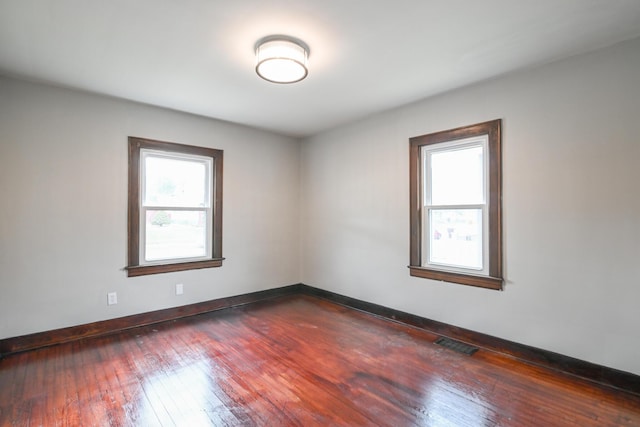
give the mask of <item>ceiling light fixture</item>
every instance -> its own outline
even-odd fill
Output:
[[[305,43],[299,40],[288,36],[276,35],[261,38],[255,45],[256,61],[256,72],[262,78],[270,82],[283,84],[290,83],[294,83],[303,80],[308,74],[307,63],[308,65],[309,48]]]

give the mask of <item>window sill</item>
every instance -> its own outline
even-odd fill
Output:
[[[208,260],[178,263],[154,265],[134,266],[129,266],[125,268],[128,277],[133,277],[146,275],[182,271],[207,268],[221,267],[224,258],[217,258]]]
[[[496,290],[502,290],[503,279],[489,276],[478,276],[428,269],[423,267],[413,266],[409,266],[411,276],[460,284]]]

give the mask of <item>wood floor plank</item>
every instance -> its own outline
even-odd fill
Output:
[[[98,339],[91,342],[80,342],[80,347],[78,352],[78,356],[79,369],[76,370],[76,379],[83,383],[82,390],[85,392],[83,404],[83,408],[90,414],[90,423],[94,424],[101,423],[104,425],[113,425],[112,421],[109,417],[108,409],[103,403],[102,395],[103,391],[103,385],[98,382],[95,371],[100,368],[98,354],[100,348]]]
[[[64,346],[58,346],[66,351],[63,364],[66,376],[67,376],[66,391],[68,398],[73,400],[75,403],[69,406],[69,411],[65,420],[68,420],[67,425],[78,425],[80,426],[89,425],[93,418],[90,411],[83,406],[83,382],[79,380],[76,374],[78,370],[77,361],[79,346],[79,342],[74,342]]]
[[[545,368],[527,364],[503,354],[481,349],[471,357],[434,344],[438,337],[432,333],[357,311],[312,296],[294,295],[246,305],[9,356],[0,361],[0,426],[183,426],[418,426],[640,426],[640,397]]]

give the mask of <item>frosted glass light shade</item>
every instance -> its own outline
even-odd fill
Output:
[[[307,76],[308,72],[307,66],[308,60],[308,48],[301,43],[296,41],[284,38],[273,39],[269,38],[256,44],[256,57],[257,61],[256,70],[257,74],[262,78],[273,83],[294,83],[302,80]]]

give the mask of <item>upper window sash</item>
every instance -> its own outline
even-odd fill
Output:
[[[179,208],[207,208],[211,206],[212,194],[212,177],[213,159],[209,157],[147,149],[140,149],[140,186],[141,190],[140,201],[141,206],[150,207]],[[182,190],[190,191],[189,195],[181,199],[168,197],[160,200],[153,200],[153,195],[158,199],[158,195],[150,191],[147,179],[151,174],[158,174],[162,168],[162,174],[166,174],[167,169],[174,168],[174,174],[191,175],[188,188]],[[193,169],[198,165],[202,167],[202,176],[196,176]],[[155,160],[156,165],[151,169],[148,163]]]
[[[475,138],[469,138],[458,141],[443,142],[438,144],[421,146],[420,151],[423,161],[423,174],[424,204],[431,206],[452,206],[475,205],[482,205],[486,203],[488,198],[487,189],[488,172],[487,139],[487,135],[483,135]],[[434,155],[453,153],[466,150],[480,147],[482,156],[481,175],[481,180],[479,188],[474,189],[476,194],[476,198],[466,194],[466,201],[458,199],[454,200],[449,196],[446,204],[439,200],[433,200],[433,185],[426,184],[433,184],[435,179],[432,159]],[[437,178],[446,179],[455,184],[460,181],[464,184],[466,180],[461,180],[457,168],[450,171],[459,175],[455,176],[451,175]],[[444,195],[440,195],[441,200]]]

